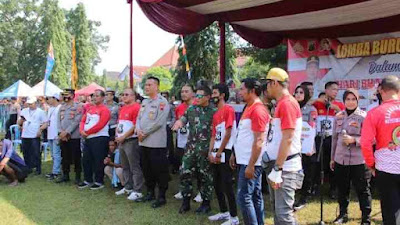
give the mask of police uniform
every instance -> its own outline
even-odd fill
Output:
[[[211,200],[213,189],[213,178],[210,164],[207,157],[209,149],[209,144],[211,136],[212,118],[217,109],[210,106],[203,107],[197,105],[193,105],[188,108],[183,117],[180,118],[184,125],[189,124],[189,135],[188,142],[186,146],[187,148],[182,160],[180,189],[184,198],[191,197],[193,189],[192,184],[192,179],[194,172],[198,175],[201,182],[200,191],[202,197],[205,202]]]
[[[111,105],[107,104],[106,105],[110,111],[111,115],[111,117],[109,123],[109,135],[110,139],[114,138],[118,120],[119,107],[118,103],[114,102]]]
[[[69,140],[65,141],[60,140],[60,144],[62,160],[62,165],[63,175],[68,177],[69,180],[70,165],[74,162],[76,177],[76,181],[80,180],[82,168],[81,167],[81,157],[80,140],[79,125],[82,115],[83,106],[75,102],[71,105],[63,103],[59,109],[58,124],[58,133],[64,131],[68,133],[67,139]]]
[[[142,168],[148,193],[148,196],[154,197],[154,189],[158,184],[159,192],[158,198],[165,200],[165,193],[168,188],[169,175],[168,171],[167,144],[167,130],[166,132],[167,119],[170,109],[169,102],[158,93],[156,99],[145,99],[143,100],[136,125],[136,129],[139,130],[145,134],[145,139],[138,143],[142,150]]]

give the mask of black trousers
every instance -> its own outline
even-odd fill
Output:
[[[360,208],[362,212],[362,217],[363,223],[370,220],[371,207],[371,203],[372,199],[370,189],[370,183],[371,173],[364,164],[358,165],[341,165],[335,162],[335,167],[334,169],[336,180],[340,185],[337,186],[338,190],[338,201],[340,209],[340,214],[347,214],[347,211],[350,200],[349,196],[350,192],[350,184],[352,183],[356,191],[358,197]]]
[[[40,138],[22,138],[22,146],[21,144],[24,160],[26,164],[29,169],[36,168],[37,172],[41,173],[41,159],[40,142]]]
[[[166,128],[167,134],[167,142],[168,158],[169,162],[173,167],[174,170],[176,168],[176,164],[179,163],[174,153],[174,152],[173,134],[171,129],[167,124]]]
[[[331,151],[332,137],[330,136],[325,138],[322,146],[323,152],[323,166],[324,170],[325,178],[328,178],[330,186],[330,191],[334,191],[336,190],[336,186],[335,177],[333,171],[330,170],[330,166],[329,166],[331,159]],[[315,141],[316,148],[316,152],[317,153],[312,156],[312,160],[314,163],[314,168],[315,174],[313,183],[316,184],[320,184],[320,176],[321,168],[320,159],[318,158],[320,149],[321,138],[320,136],[316,136]]]
[[[80,139],[71,139],[66,142],[62,141],[60,141],[61,154],[62,158],[62,170],[64,174],[69,174],[70,170],[70,166],[73,162],[74,166],[74,171],[79,178],[82,170],[81,164],[81,160]]]
[[[109,128],[109,138],[110,140],[115,139],[116,128]]]
[[[229,165],[229,161],[231,154],[231,150],[224,150],[225,154],[225,163],[217,164],[212,164],[213,173],[214,179],[214,186],[218,202],[220,208],[220,212],[227,212],[228,210],[225,199],[225,196],[228,201],[229,206],[229,210],[231,217],[237,217],[237,209],[234,191],[233,188],[233,172]]]
[[[315,175],[316,165],[315,167],[316,162],[314,162],[312,156],[308,156],[304,154],[302,154],[302,164],[305,177],[304,178],[302,188],[300,191],[302,197],[305,198],[311,195],[312,188]]]
[[[9,129],[11,125],[13,125],[17,123],[17,119],[18,115],[16,114],[10,114],[10,116],[8,120],[6,122],[6,134],[5,138],[11,140],[11,136],[10,129]]]
[[[392,174],[381,171],[376,170],[376,185],[379,191],[380,197],[381,206],[383,221],[383,225],[396,225],[400,224],[400,174]]]
[[[180,167],[182,163],[182,159],[184,154],[185,149],[183,148],[178,148],[178,146],[175,150],[175,160],[176,160],[174,164],[173,165],[173,169],[179,171]]]
[[[86,182],[91,183],[93,182],[93,173],[95,178],[95,182],[99,184],[103,184],[104,174],[104,160],[108,153],[108,145],[109,137],[102,136],[100,137],[95,137],[87,139],[85,141],[83,152],[83,158],[82,158],[84,174],[84,178]]]
[[[145,147],[141,146],[142,154],[142,167],[143,173],[145,180],[145,184],[149,193],[154,193],[156,185],[158,185],[159,191],[158,198],[165,198],[165,194],[168,188],[169,176],[168,166],[169,166],[167,157],[168,153],[166,148],[153,148]]]

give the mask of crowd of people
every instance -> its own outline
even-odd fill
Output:
[[[210,85],[206,82],[199,83],[195,88],[188,83],[183,86],[180,93],[181,103],[175,106],[168,93],[159,93],[160,79],[148,76],[144,87],[147,98],[141,98],[131,89],[126,89],[117,97],[113,90],[96,90],[92,96],[79,96],[77,102],[73,89],[67,89],[61,94],[55,93],[39,101],[33,96],[19,102],[12,98],[7,125],[17,124],[21,126],[23,160],[14,150],[9,132],[0,143],[0,172],[9,178],[11,187],[24,181],[29,173],[41,174],[41,139],[44,134],[52,153],[53,164],[52,171],[45,177],[58,183],[70,182],[70,167],[74,164],[75,182],[79,189],[97,190],[105,187],[104,174],[109,178],[113,186],[121,188],[114,193],[119,196],[126,195],[128,200],[139,202],[151,202],[151,207],[158,208],[167,204],[166,192],[171,178],[169,173],[179,173],[179,192],[174,197],[183,200],[178,212],[183,214],[191,210],[191,201],[194,196],[202,203],[195,213],[206,214],[211,213],[211,202],[215,192],[219,207],[219,213],[208,217],[212,221],[223,221],[223,225],[239,224],[238,208],[241,212],[243,224],[264,224],[264,213],[263,191],[268,186],[275,224],[298,224],[294,212],[304,207],[313,195],[322,194],[321,181],[329,181],[329,197],[337,199],[340,210],[334,224],[347,223],[350,187],[353,183],[359,201],[361,213],[361,224],[371,224],[371,178],[374,177],[376,186],[380,194],[383,221],[385,225],[400,224],[400,81],[398,77],[390,76],[384,78],[377,90],[378,104],[367,113],[359,108],[359,95],[356,89],[347,89],[342,96],[338,96],[338,83],[333,81],[326,83],[324,92],[315,100],[313,83],[304,82],[295,89],[295,93],[289,93],[289,75],[281,68],[272,68],[263,82],[250,77],[241,81],[239,93],[245,105],[239,118],[229,103],[229,87],[225,84]],[[308,129],[315,130],[313,136],[306,141],[302,133]],[[193,181],[195,181],[199,194],[195,196]]]

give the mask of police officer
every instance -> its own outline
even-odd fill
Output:
[[[58,123],[59,124],[58,129],[59,137],[58,137],[61,150],[62,162],[62,166],[63,176],[55,182],[60,183],[68,182],[70,179],[69,175],[70,169],[70,165],[74,162],[75,174],[76,174],[75,179],[76,184],[80,183],[81,177],[81,161],[80,140],[79,125],[82,115],[82,109],[83,109],[81,105],[73,101],[75,93],[73,89],[65,89],[62,95],[64,103],[61,106],[59,110]]]
[[[114,101],[115,97],[115,91],[110,89],[109,88],[106,92],[106,99],[105,104],[110,111],[111,115],[111,117],[109,123],[109,135],[110,139],[113,139],[115,137],[115,133],[117,125],[119,108],[119,104]]]
[[[136,129],[140,146],[142,150],[142,168],[146,186],[147,188],[147,195],[142,198],[141,201],[152,201],[155,197],[155,188],[157,184],[159,191],[157,200],[152,203],[152,208],[157,208],[166,204],[166,200],[165,195],[168,188],[169,174],[168,170],[167,133],[166,131],[167,119],[170,109],[170,107],[167,100],[159,94],[159,88],[160,82],[158,78],[151,76],[147,78],[145,85],[145,93],[149,98],[143,100],[136,125]]]
[[[197,89],[196,93],[197,105],[190,106],[183,116],[174,124],[173,130],[178,130],[189,122],[189,135],[186,152],[184,154],[182,161],[180,189],[184,199],[181,207],[178,213],[184,213],[190,210],[190,199],[192,192],[192,178],[195,172],[198,174],[201,182],[200,187],[200,192],[203,199],[202,205],[195,211],[198,213],[203,213],[205,214],[211,211],[210,202],[212,196],[213,186],[213,179],[210,164],[208,160],[208,153],[211,135],[212,119],[216,109],[210,106],[209,101],[211,96],[211,92],[210,88],[206,86],[202,86]]]

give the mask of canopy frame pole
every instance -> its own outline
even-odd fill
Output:
[[[133,0],[127,0],[130,5],[130,72],[129,76],[130,82],[130,88],[132,88],[134,87],[133,70],[133,34],[132,36],[133,30]]]
[[[219,22],[220,38],[220,47],[219,51],[220,67],[220,83],[225,83],[225,75],[226,63],[225,44],[225,23],[223,22]]]

